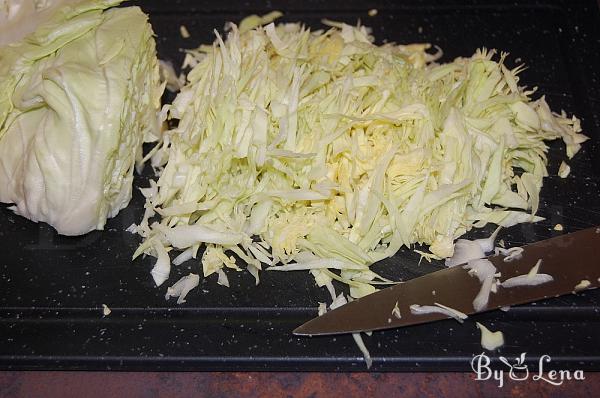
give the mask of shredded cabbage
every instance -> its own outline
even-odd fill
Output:
[[[239,26],[231,24],[225,38],[215,31],[215,43],[187,53],[186,65],[193,66],[180,93],[168,109],[168,118],[178,121],[153,155],[160,177],[156,184],[159,192],[146,199],[146,216],[136,231],[146,239],[135,254],[153,254],[152,241],[182,250],[206,246],[211,255],[201,256],[205,277],[226,267],[235,268],[235,258],[224,253],[240,256],[254,276],[264,262],[274,270],[310,269],[319,286],[329,286],[333,278],[349,284],[354,298],[376,290],[360,279],[360,270],[417,242],[429,245],[433,259],[453,256],[454,240],[473,228],[492,223],[504,226],[536,221],[540,187],[546,171],[546,140],[563,138],[571,158],[585,139],[578,119],[552,113],[543,97],[532,101],[533,91],[518,86],[520,67],[509,69],[505,63],[505,53],[496,58],[494,51],[479,50],[472,56],[441,65],[434,62],[441,54],[430,55],[428,44],[399,45],[393,44],[375,45],[369,29],[325,20],[328,30],[311,31],[300,23],[271,24],[256,15]],[[155,212],[161,216],[156,224],[148,220]],[[340,275],[324,268],[341,269]]]
[[[397,319],[401,319],[401,314],[400,310],[398,306],[398,302],[397,300],[391,314],[397,318]]]
[[[413,304],[409,306],[411,313],[415,315],[423,315],[433,313],[437,313],[445,315],[456,320],[460,323],[463,323],[464,319],[468,319],[467,315],[459,311],[449,307],[443,305],[438,303],[434,303],[434,305],[423,305]]]
[[[352,333],[352,336],[355,342],[363,355],[367,369],[370,369],[372,365],[373,361],[369,351],[364,342],[360,333]]]
[[[536,263],[530,270],[527,274],[521,275],[507,279],[499,285],[504,288],[510,288],[522,286],[536,286],[542,284],[548,283],[553,281],[554,279],[551,275],[542,273],[543,274],[538,273],[542,261],[540,258]]]

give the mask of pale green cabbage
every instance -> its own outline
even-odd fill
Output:
[[[0,25],[2,34],[0,34],[0,46],[17,42],[36,30],[38,26],[51,18],[58,8],[68,5],[72,5],[83,0],[0,0]]]
[[[225,41],[218,35],[214,44],[189,53],[186,64],[194,66],[185,85],[169,109],[169,117],[180,121],[153,153],[153,163],[160,173],[159,181],[146,190],[146,215],[136,230],[146,239],[134,256],[145,253],[161,258],[159,285],[167,278],[166,249],[185,250],[176,263],[196,256],[201,245],[207,247],[201,259],[205,276],[222,272],[223,267],[239,270],[233,254],[241,258],[258,282],[258,271],[265,265],[280,270],[310,270],[320,286],[330,286],[332,278],[349,284],[354,298],[373,292],[378,276],[366,267],[418,242],[430,245],[430,258],[451,257],[454,239],[489,222],[504,226],[539,220],[536,214],[542,180],[546,174],[546,141],[562,137],[572,158],[586,137],[580,134],[579,120],[552,113],[544,99],[530,100],[532,92],[518,86],[518,68],[510,70],[504,65],[504,54],[494,61],[494,51],[478,50],[473,56],[438,66],[425,44],[376,46],[367,28],[325,21],[332,29],[312,32],[299,24],[260,25],[260,17],[243,24],[244,32],[232,25]],[[158,212],[159,222],[150,221]]]
[[[121,2],[117,0],[77,1],[7,1],[2,3],[5,18],[12,22],[0,27],[0,36],[18,40],[0,48],[0,201],[14,204],[13,211],[30,219],[50,223],[60,234],[73,235],[82,234],[94,229],[102,229],[107,219],[127,205],[131,197],[134,164],[141,156],[142,139],[152,140],[158,138],[158,113],[161,91],[153,33],[145,14],[137,7],[107,9]],[[15,30],[18,20],[24,22],[30,17],[37,25]],[[27,13],[17,6],[33,8]]]

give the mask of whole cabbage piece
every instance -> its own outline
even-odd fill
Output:
[[[16,213],[35,221],[47,222],[63,235],[76,235],[103,228],[107,218],[115,216],[130,201],[135,161],[141,159],[141,145],[144,139],[156,139],[159,126],[157,116],[162,89],[160,84],[153,32],[145,14],[137,7],[107,9],[121,1],[5,1],[0,1],[0,107],[0,201],[15,204],[12,208]]]

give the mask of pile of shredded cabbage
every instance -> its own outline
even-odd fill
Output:
[[[259,270],[310,270],[319,286],[330,286],[333,278],[349,285],[351,297],[360,297],[375,290],[374,284],[387,282],[369,269],[370,265],[418,242],[429,245],[428,258],[446,258],[453,255],[453,241],[471,229],[491,223],[504,226],[536,221],[542,178],[547,175],[546,140],[563,139],[569,159],[573,157],[587,137],[582,135],[578,118],[552,113],[543,97],[534,101],[530,97],[534,91],[518,86],[520,66],[511,70],[504,64],[505,54],[494,58],[494,51],[479,50],[471,58],[459,58],[448,64],[437,64],[427,44],[398,45],[392,44],[376,45],[367,27],[324,21],[330,30],[311,31],[299,23],[261,25],[261,18],[236,26],[231,24],[225,40],[216,32],[216,42],[188,53],[185,65],[193,67],[174,103],[163,108],[164,117],[178,121],[178,126],[166,133],[162,142],[148,155],[160,177],[141,192],[147,197],[143,222],[130,228],[145,238],[134,257],[144,253],[158,258],[152,274],[158,286],[168,278],[171,264],[169,250],[181,251],[173,261],[175,265],[201,255],[204,277],[216,273],[221,284],[228,284],[224,268],[239,270],[244,266],[259,282]]]

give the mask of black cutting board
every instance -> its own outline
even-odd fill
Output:
[[[137,189],[129,207],[107,223],[106,229],[75,238],[59,237],[49,226],[30,222],[1,207],[0,213],[0,367],[6,369],[257,370],[365,370],[364,361],[350,336],[310,338],[294,337],[290,331],[317,314],[317,303],[329,300],[308,274],[262,272],[259,286],[247,272],[229,272],[230,289],[217,285],[215,275],[201,281],[182,306],[164,300],[165,287],[155,288],[149,273],[154,259],[129,260],[140,240],[123,229],[142,218],[142,199]],[[545,95],[552,109],[578,114],[589,140],[571,163],[572,171],[566,180],[556,176],[561,159],[565,158],[563,145],[556,141],[550,147],[549,177],[544,180],[540,213],[547,221],[505,229],[500,236],[510,245],[528,243],[559,234],[551,228],[560,222],[568,232],[600,224],[600,97],[600,15],[596,1],[481,2],[471,1],[381,1],[368,3],[356,0],[304,1],[180,1],[139,1],[150,17],[157,35],[159,57],[179,65],[183,57],[181,49],[212,42],[214,28],[222,31],[225,21],[238,21],[246,15],[278,9],[285,12],[284,21],[302,21],[316,29],[322,17],[371,26],[378,41],[430,42],[444,49],[444,62],[459,56],[469,56],[481,46],[510,52],[509,65],[521,61],[530,67],[521,74],[521,84],[539,87],[539,95]],[[374,359],[373,370],[423,371],[470,370],[471,357],[482,352],[474,320],[504,331],[507,344],[491,356],[497,361],[498,354],[513,358],[527,351],[527,364],[536,364],[544,353],[552,357],[551,367],[600,370],[600,291],[586,293],[471,317],[463,326],[452,320],[376,333],[364,339]],[[440,264],[417,263],[417,255],[404,249],[393,258],[374,266],[377,271],[393,279],[409,279],[440,268]],[[191,271],[202,274],[197,262],[191,261],[173,268],[169,284]],[[468,234],[471,238],[490,234],[491,227]],[[180,25],[185,25],[192,36],[183,40],[179,32]],[[147,186],[148,176],[137,177],[135,186]],[[102,303],[113,309],[109,316],[102,317]],[[371,8],[379,9],[376,17],[367,16]]]

